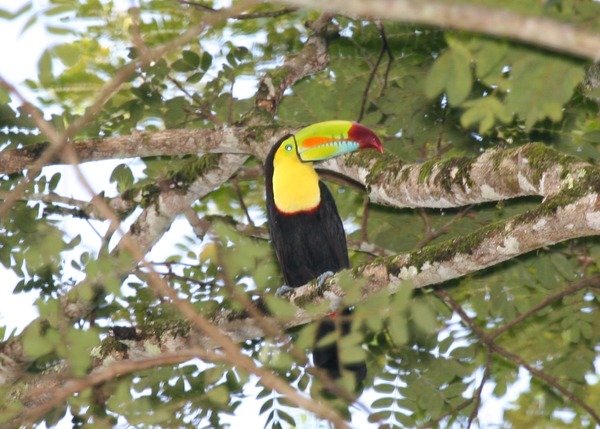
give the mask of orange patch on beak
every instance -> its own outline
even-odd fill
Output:
[[[330,137],[317,136],[315,137],[311,137],[307,138],[302,141],[302,146],[306,148],[319,146],[320,145],[329,142],[336,140]]]

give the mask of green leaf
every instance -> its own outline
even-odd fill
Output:
[[[73,5],[70,5],[66,4],[62,5],[58,5],[49,7],[43,13],[47,16],[55,16],[73,12]]]
[[[39,14],[35,13],[33,13],[26,22],[21,32],[21,36],[23,34],[29,29],[38,23]]]
[[[388,397],[382,397],[384,398],[379,398],[374,401],[371,405],[371,407],[376,409],[379,408],[390,408],[395,402],[394,398]]]
[[[107,403],[108,409],[116,412],[123,411],[131,404],[132,399],[131,395],[131,391],[129,383],[118,383],[115,390],[114,389],[112,393],[108,399]]]
[[[121,193],[131,188],[134,182],[134,177],[132,172],[129,166],[125,164],[119,164],[113,171],[110,177],[110,181],[117,184],[117,190]]]
[[[412,301],[410,308],[412,319],[417,327],[418,328],[425,333],[434,333],[437,329],[437,321],[436,314],[428,303],[420,299],[416,299]]]
[[[452,350],[451,354],[453,358],[460,359],[472,359],[474,356],[474,352],[473,347],[468,346],[463,346],[459,347],[456,347],[456,348]]]
[[[49,85],[53,81],[52,64],[52,58],[50,50],[45,50],[41,56],[38,62],[38,77],[41,84]]]
[[[295,427],[296,425],[296,423],[293,417],[289,414],[282,410],[278,410],[278,414],[279,418],[287,423],[288,423],[289,427]]]
[[[569,280],[573,280],[575,279],[577,267],[572,264],[565,256],[559,253],[553,253],[549,256],[555,269],[561,274],[564,279]]]
[[[64,65],[68,67],[72,67],[76,65],[80,59],[82,53],[80,49],[75,46],[71,44],[64,44],[53,47],[52,53],[62,61]]]
[[[200,64],[200,68],[204,71],[207,71],[210,67],[212,63],[213,59],[212,55],[206,51],[202,53]]]
[[[24,2],[22,6],[13,13],[11,13],[5,10],[2,11],[2,16],[0,16],[0,18],[13,19],[21,17],[32,9],[33,5],[31,0]]]
[[[61,343],[61,336],[56,329],[46,326],[42,323],[38,322],[29,326],[25,331],[23,335],[23,350],[28,357],[35,358],[41,357],[50,353],[55,350],[57,346]]]
[[[11,100],[9,92],[6,88],[2,87],[0,87],[0,104],[8,104],[10,101]]]
[[[4,9],[0,9],[0,19],[10,20],[13,19],[13,14]]]
[[[512,120],[512,115],[505,105],[499,99],[492,95],[488,95],[477,99],[467,101],[461,106],[466,109],[460,118],[461,125],[465,128],[468,128],[475,124],[479,123],[478,133],[483,135],[499,122],[508,123]]]
[[[481,38],[475,38],[468,46],[474,57],[476,76],[490,84],[489,80],[490,76],[501,76],[509,50],[509,44],[502,40],[487,39]],[[498,83],[495,79],[493,83]]]
[[[56,189],[60,181],[61,177],[61,173],[60,173],[56,172],[58,173],[53,174],[49,181],[49,185],[48,189],[50,192],[54,192]]]
[[[263,414],[273,408],[273,404],[274,400],[272,397],[264,402],[260,408],[259,413],[259,414]]]
[[[221,406],[228,404],[230,397],[229,391],[225,385],[220,385],[206,392],[206,396],[210,399],[210,401]]]
[[[390,306],[391,314],[394,315],[400,314],[404,314],[409,307],[412,302],[411,297],[413,293],[412,283],[409,281],[404,281],[398,288],[396,292],[391,299]]]
[[[46,30],[51,34],[62,36],[67,35],[73,34],[73,30],[65,27],[61,27],[49,25],[46,25]]]
[[[510,81],[510,92],[506,95],[505,103],[508,111],[516,113],[525,121],[525,129],[530,130],[539,121],[548,118],[554,121],[558,121],[562,118],[564,105],[573,96],[576,86],[582,82],[584,75],[583,64],[569,59],[526,51],[522,55],[518,56],[512,65]]]
[[[182,59],[193,68],[198,68],[199,65],[201,60],[199,55],[192,51],[188,50],[184,50],[182,53]]]
[[[349,271],[343,271],[338,274],[338,283],[340,287],[345,293],[345,301],[349,303],[355,303],[359,301],[362,295],[362,288],[367,284],[367,279],[363,278],[355,278]]]
[[[67,340],[70,344],[68,356],[71,370],[73,375],[77,377],[81,377],[85,375],[91,364],[92,359],[90,352],[92,346],[98,344],[97,336],[93,332],[78,330],[71,328],[67,334]]]
[[[395,385],[387,383],[379,383],[374,385],[374,390],[379,393],[384,394],[389,394],[393,393],[397,390]]]
[[[296,313],[297,308],[288,301],[282,298],[272,295],[267,295],[263,297],[266,303],[269,310],[274,316],[283,321],[293,319]]]
[[[408,332],[408,326],[406,318],[402,315],[396,315],[392,314],[390,318],[389,323],[389,332],[394,345],[399,346],[406,344],[408,341],[409,336]]]
[[[428,97],[433,98],[437,96],[445,91],[450,105],[460,105],[468,96],[471,90],[472,83],[471,62],[471,54],[463,44],[455,40],[449,42],[449,48],[437,58],[426,78],[425,85],[425,92]]]

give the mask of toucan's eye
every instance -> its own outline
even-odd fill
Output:
[[[289,152],[290,151],[292,151],[293,147],[291,144],[287,144],[285,147],[285,150]]]

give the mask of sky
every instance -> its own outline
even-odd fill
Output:
[[[25,18],[15,22],[0,21],[0,59],[0,76],[18,88],[28,99],[33,99],[32,95],[22,83],[26,78],[35,78],[37,74],[37,62],[45,48],[57,36],[49,35],[41,22],[22,33]],[[9,326],[8,335],[13,328],[19,331],[38,315],[33,303],[36,294],[11,294],[17,280],[0,266],[0,322]],[[72,169],[68,167],[51,167],[45,171],[50,175],[57,171],[61,172],[63,178],[57,191],[61,194],[83,200],[88,200],[92,197],[79,186]],[[93,178],[93,185],[97,191],[114,189],[107,179],[113,164],[94,163],[86,164],[84,170],[86,175]],[[240,408],[237,416],[230,421],[234,428],[248,426],[249,421],[253,422],[253,426],[257,425],[258,410],[261,404],[251,400],[245,400]],[[489,394],[493,386],[488,385],[484,391],[484,398],[487,398],[481,414],[489,424],[497,424],[501,422],[501,416],[498,412],[502,405]],[[0,9],[16,11],[26,0],[0,0]],[[366,429],[374,426],[367,424],[365,413],[359,413],[355,424],[357,428]],[[176,225],[177,234],[193,234],[186,222],[180,221]],[[523,381],[509,393],[509,397],[515,395],[527,385],[528,377],[524,374],[519,378]],[[67,231],[71,228],[75,236],[85,225],[63,225]],[[237,90],[250,94],[254,93],[251,82],[249,86],[238,85]],[[55,427],[60,429],[72,427],[66,418]],[[317,427],[318,421],[308,422],[307,427]],[[39,5],[47,4],[44,0],[34,0],[34,4]],[[87,239],[92,241],[98,238],[92,233]],[[159,259],[160,255],[154,252],[151,256]],[[164,240],[168,244],[172,237],[167,236]],[[366,399],[365,403],[370,403],[370,399]]]

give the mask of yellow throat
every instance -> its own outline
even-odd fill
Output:
[[[290,214],[300,212],[313,210],[319,205],[320,201],[319,178],[311,163],[313,162],[303,162],[299,159],[295,149],[295,142],[291,139],[283,142],[275,154],[273,163],[274,171],[272,180],[273,184],[274,201],[278,211]]]

